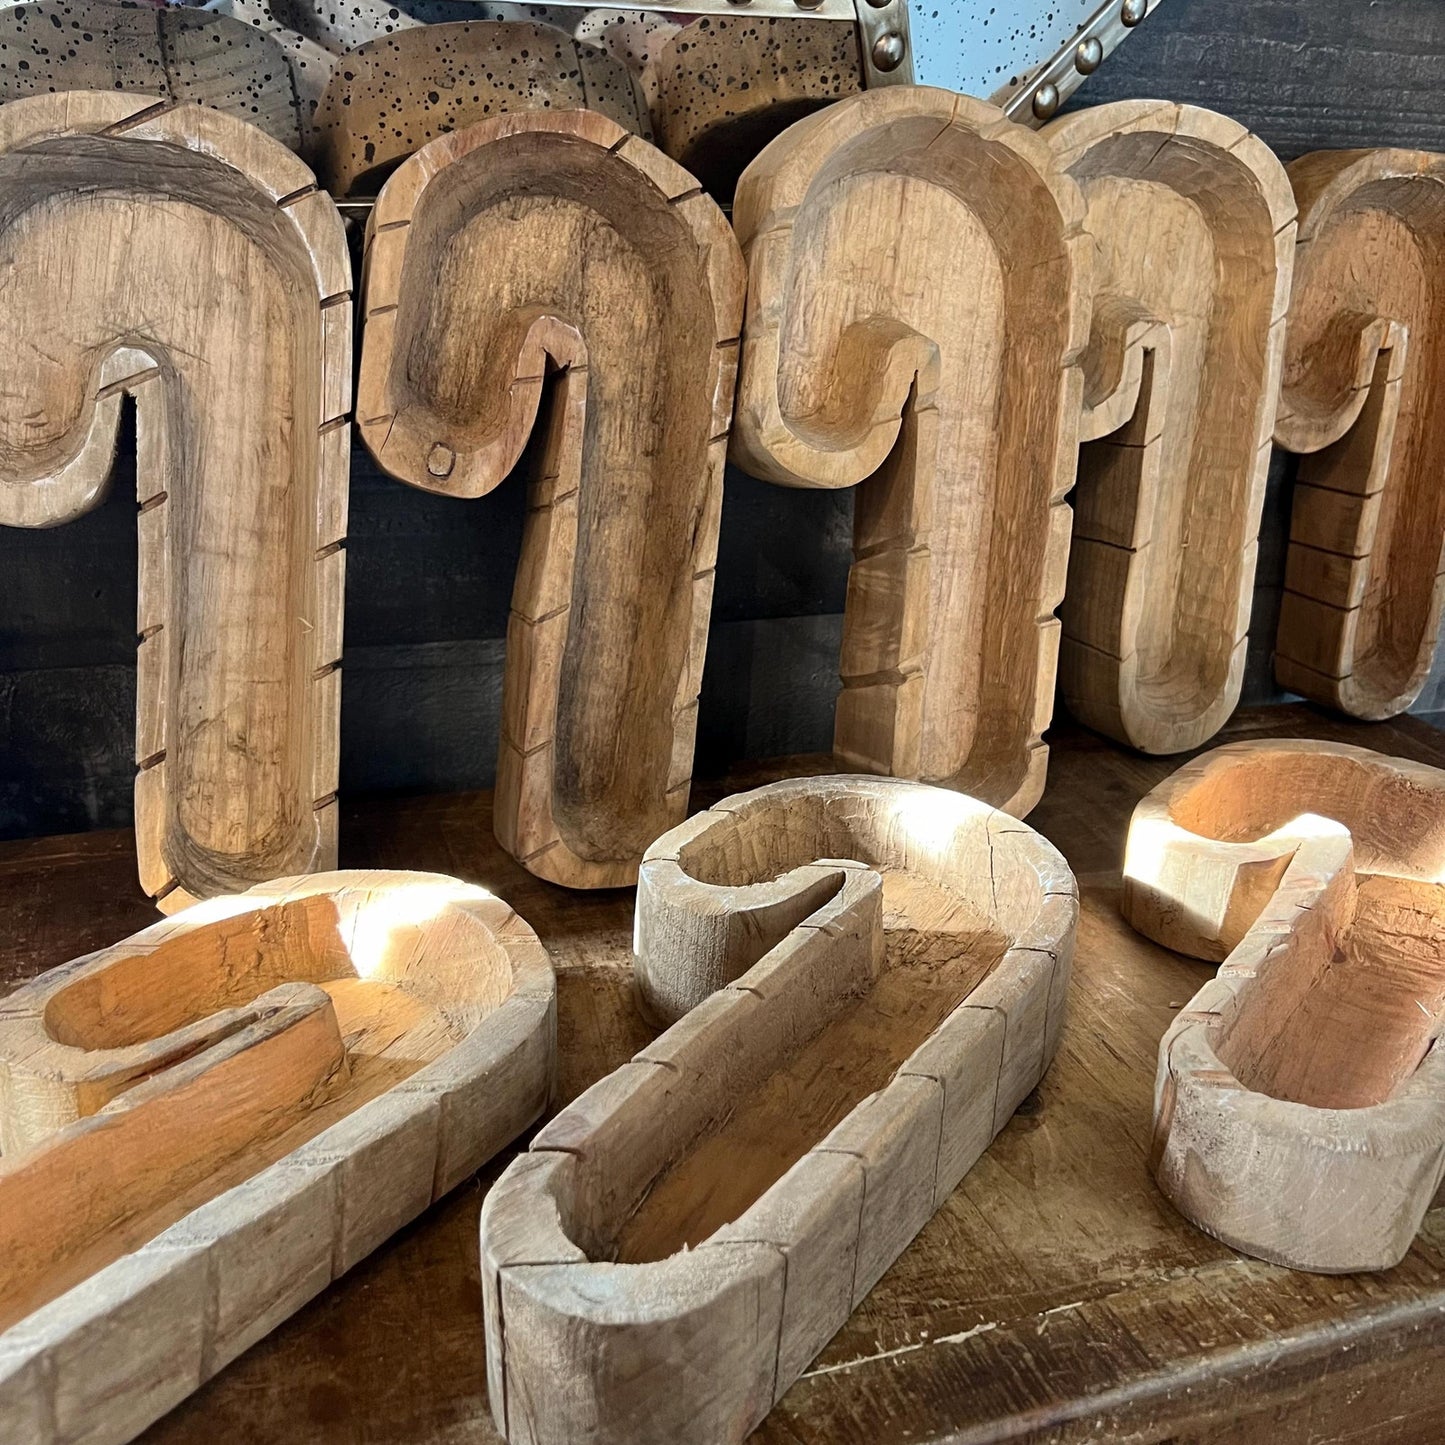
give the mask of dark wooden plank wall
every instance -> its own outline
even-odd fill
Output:
[[[483,502],[434,498],[391,482],[358,447],[353,458],[343,717],[342,787],[352,793],[396,789],[438,791],[487,786],[493,773],[506,614],[522,519],[522,489],[515,479]],[[88,518],[48,533],[0,529],[0,838],[67,831],[129,822],[134,688],[135,503],[132,435],[126,434],[110,499]],[[1286,159],[1319,147],[1398,144],[1445,150],[1445,0],[1169,0],[1081,91],[1077,104],[1157,94],[1214,107],[1250,125]],[[714,774],[736,759],[827,749],[852,519],[849,495],[778,489],[729,472],[713,624],[699,735],[698,771]],[[1276,457],[1264,529],[1246,701],[1274,701],[1270,654],[1281,583],[1293,463]],[[1445,707],[1445,680],[1438,671],[1418,710]]]

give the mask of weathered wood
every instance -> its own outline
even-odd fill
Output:
[[[1073,483],[1083,376],[1078,359],[1087,335],[1089,238],[1081,232],[1082,199],[1045,142],[982,103],[935,89],[891,87],[848,100],[797,123],[751,164],[739,184],[733,220],[750,262],[750,284],[733,449],[740,466],[784,485],[840,488],[864,483],[858,494],[834,749],[849,767],[947,784],[1023,816],[1041,796],[1048,757],[1041,736],[1052,714],[1059,627],[1052,610],[1062,599],[1072,519],[1063,497]]]
[[[1294,495],[1286,585],[1276,645],[1276,675],[1283,686],[1357,717],[1376,720],[1403,712],[1418,697],[1433,662],[1445,604],[1445,494],[1437,483],[1445,462],[1445,426],[1435,402],[1445,361],[1445,155],[1386,150],[1315,153],[1292,163],[1289,173],[1300,204],[1300,237],[1276,440],[1302,456]]]
[[[732,197],[741,172],[767,144],[796,120],[843,97],[863,91],[865,84],[857,28],[805,19],[741,15],[704,17],[685,27],[663,45],[643,74],[658,146],[696,176],[718,198]]]
[[[901,959],[963,957],[976,948],[980,918],[1019,948],[1031,927],[1047,928],[1035,916],[1041,898],[1068,891],[1052,849],[1010,817],[947,791],[915,784],[861,777],[820,777],[781,782],[730,798],[665,835],[648,850],[639,874],[635,972],[643,1011],[661,1026],[672,1024],[739,977],[849,887],[847,871],[862,866],[883,876],[890,935]]]
[[[625,63],[553,26],[490,20],[478,23],[447,23],[407,29],[368,42],[349,52],[326,88],[316,114],[313,161],[322,180],[334,194],[375,192],[396,166],[434,138],[502,113],[547,109],[589,109],[605,115],[625,129],[646,136],[649,132],[648,111],[639,86]]]
[[[381,791],[442,792],[488,788],[495,782],[508,611],[526,508],[526,487],[502,487],[483,506],[398,485],[381,471],[358,438],[353,443],[346,546],[345,717],[340,763],[341,797]],[[115,479],[107,502],[79,522],[46,532],[0,528],[0,613],[12,622],[0,631],[0,750],[14,761],[8,775],[0,769],[0,837],[128,825],[133,787],[135,524],[132,445],[123,421]],[[738,757],[827,752],[831,745],[843,603],[851,548],[852,494],[780,488],[733,470],[725,478],[714,601],[699,712],[697,764],[702,776],[717,775]],[[416,588],[395,585],[403,575],[424,579]]]
[[[491,893],[436,874],[368,872],[285,880],[203,905],[41,977],[0,1004],[0,1243],[7,1265],[0,1301],[0,1436],[45,1445],[126,1441],[247,1348],[512,1139],[547,1107],[554,1076],[555,998],[551,966],[533,931]],[[97,1359],[91,1344],[109,1334],[124,1337],[125,1349]]]
[[[579,111],[504,116],[432,142],[394,173],[373,212],[368,234],[365,337],[358,404],[360,432],[381,466],[408,483],[454,496],[481,497],[505,479],[534,432],[529,505],[509,630],[496,822],[503,845],[538,875],[577,888],[630,884],[647,844],[685,815],[707,632],[745,275],[734,238],[721,213],[684,170],[601,114]]]
[[[1326,146],[1397,145],[1445,151],[1445,109],[1437,103],[1445,45],[1445,9],[1435,0],[1397,0],[1369,7],[1346,0],[1167,0],[1089,80],[1073,101],[1160,93],[1215,108],[1246,124],[1283,157]],[[487,741],[483,764],[450,745],[460,730],[455,722],[480,694],[488,740],[497,725],[489,677],[437,666],[439,652],[459,639],[498,639],[505,632],[506,608],[492,609],[485,574],[512,576],[518,507],[499,495],[504,525],[472,549],[477,524],[497,514],[392,485],[357,447],[348,533],[347,690],[351,702],[358,651],[373,659],[365,705],[349,706],[342,764],[342,791],[386,787],[451,791],[491,786],[495,751]],[[130,632],[133,511],[113,494],[110,506],[53,535],[0,531],[0,674],[0,752],[22,761],[8,774],[0,767],[0,831],[17,836],[128,823],[129,763],[117,781],[113,760],[128,753],[133,711],[126,644],[117,634]],[[832,709],[837,667],[816,658],[817,613],[841,613],[847,563],[839,554],[839,526],[853,515],[851,494],[798,491],[728,479],[713,616],[730,626],[726,670],[714,637],[699,735],[699,766],[705,774],[776,750],[821,751],[832,732],[817,733],[816,718]],[[1244,692],[1246,703],[1276,699],[1272,658],[1284,543],[1278,522],[1296,459],[1280,452],[1262,529],[1256,616]],[[60,536],[77,549],[61,578],[46,553]],[[1440,705],[1444,656],[1413,710]],[[412,643],[440,645],[412,671],[401,664]],[[77,691],[95,688],[95,711],[70,706]],[[790,711],[810,721],[811,735],[784,725]],[[30,672],[42,636],[44,671]],[[775,504],[751,504],[764,491],[776,493]],[[432,538],[439,528],[451,534],[440,550]],[[799,659],[790,677],[782,668],[788,656]],[[590,12],[618,22],[624,12]]]
[[[1269,467],[1294,248],[1294,201],[1284,169],[1268,149],[1240,125],[1210,110],[1134,100],[1086,110],[1043,131],[1086,197],[1086,227],[1095,241],[1093,322],[1085,369],[1084,415],[1060,662],[1063,697],[1073,713],[1094,728],[1150,753],[1178,753],[1212,738],[1239,702],[1244,675],[1261,515]]]
[[[202,105],[257,126],[293,150],[301,150],[307,132],[310,106],[304,102],[293,69],[300,57],[289,56],[272,36],[229,16],[176,5],[130,5],[98,0],[27,0],[0,8],[0,102],[70,91],[105,91]]]
[[[1179,771],[1138,804],[1131,823],[1125,870],[1124,915],[1145,934],[1195,956],[1224,959],[1218,973],[1181,1012],[1160,1045],[1155,1108],[1154,1162],[1159,1185],[1187,1218],[1238,1249],[1294,1268],[1333,1273],[1392,1268],[1404,1258],[1445,1174],[1445,1058],[1432,1047],[1445,1015],[1445,887],[1445,772],[1348,746],[1317,742],[1258,741],[1222,747]]]
[[[1058,853],[1029,828],[973,799],[921,785],[866,777],[786,781],[729,799],[660,840],[644,865],[638,900],[638,985],[652,1012],[683,1019],[549,1123],[486,1199],[481,1244],[490,1391],[496,1425],[514,1445],[576,1440],[579,1421],[597,1442],[742,1441],[798,1377],[968,1171],[1049,1066],[1062,1025],[1078,906],[1075,881]]]
[[[1119,866],[1130,809],[1176,765],[1116,746],[1062,718],[1054,725],[1049,790],[1029,822],[1054,840],[1081,878],[1081,914],[1065,1032],[1050,1072],[958,1188],[759,1428],[759,1445],[829,1445],[855,1440],[894,1445],[974,1439],[1095,1445],[1102,1439],[1242,1445],[1413,1445],[1445,1435],[1439,1372],[1445,1357],[1445,1210],[1431,1210],[1407,1259],[1387,1274],[1323,1278],[1244,1259],[1179,1216],[1153,1183],[1148,1162],[1152,1086],[1159,1038],[1214,967],[1164,950],[1132,930],[1119,914]],[[481,1314],[477,1219],[481,1193],[496,1181],[496,1163],[471,1187],[458,1189],[226,1369],[143,1437],[146,1445],[294,1445],[297,1438],[465,1439],[495,1445],[478,1324]],[[631,892],[569,893],[531,876],[495,843],[488,794],[345,800],[341,838],[348,863],[438,869],[484,882],[533,922],[558,967],[559,1100],[572,1100],[651,1041],[632,998],[633,898]],[[151,907],[134,882],[130,834],[113,832],[0,845],[0,990],[52,963],[107,943],[146,923]],[[1226,738],[1319,735],[1445,766],[1445,735],[1410,717],[1364,727],[1301,705],[1243,710],[1226,726]],[[695,806],[800,770],[797,761],[749,767],[697,791]]]
[[[297,158],[253,127],[196,106],[171,106],[129,96],[83,92],[22,100],[0,111],[0,349],[6,379],[0,417],[0,523],[38,528],[65,522],[96,506],[108,484],[123,393],[136,397],[139,555],[136,818],[141,883],[166,912],[197,899],[334,863],[351,355],[350,269],[337,210]],[[180,277],[174,263],[180,253],[196,258]]]

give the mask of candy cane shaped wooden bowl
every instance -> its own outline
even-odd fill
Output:
[[[57,5],[23,45],[5,24],[22,19],[15,6],[0,14],[0,72],[30,65],[17,51],[62,61],[111,36],[115,60],[78,62],[105,90],[38,94],[0,107],[0,527],[48,528],[77,521],[103,502],[114,467],[125,396],[133,400],[135,465],[135,825],[140,884],[165,913],[276,878],[335,867],[351,394],[351,269],[341,216],[305,164],[254,126],[201,104],[172,105],[110,89],[158,40],[157,25],[189,25],[180,9],[116,9],[116,27]],[[76,44],[40,44],[63,26]],[[256,114],[265,87],[257,85],[247,109]]]
[[[345,871],[290,879],[195,906],[114,946],[51,971],[0,1002],[0,1421],[0,1440],[97,1445],[130,1439],[470,1173],[541,1114],[551,1096],[555,1047],[555,988],[549,960],[530,927],[491,893],[437,874]]]
[[[1140,802],[1130,825],[1123,908],[1133,927],[1171,948],[1224,964],[1177,1018],[1161,1042],[1155,1100],[1154,1166],[1160,1187],[1187,1218],[1232,1246],[1273,1262],[1326,1273],[1389,1268],[1403,1258],[1445,1174],[1445,1054],[1434,1047],[1445,1013],[1445,772],[1353,747],[1320,742],[1255,741],[1217,749],[1179,771]]]
[[[741,1441],[807,1366],[958,1183],[1049,1065],[1062,1023],[1078,907],[1075,880],[1056,850],[1024,824],[971,798],[929,786],[868,776],[782,782],[728,799],[662,838],[649,853],[638,898],[639,981],[660,1012],[704,996],[678,1023],[548,1124],[487,1197],[481,1225],[490,1402],[511,1445],[587,1440],[599,1445]]]

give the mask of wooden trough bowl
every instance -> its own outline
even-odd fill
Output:
[[[645,862],[638,902],[639,980],[656,1013],[703,998],[683,1019],[549,1123],[488,1196],[481,1221],[490,1396],[497,1423],[513,1445],[587,1439],[596,1445],[741,1441],[808,1365],[974,1163],[1050,1063],[1062,1023],[1077,912],[1075,880],[1054,848],[1025,825],[971,798],[916,783],[848,777],[788,781],[729,799],[661,839]]]
[[[1187,1218],[1232,1246],[1273,1262],[1324,1273],[1390,1268],[1405,1256],[1445,1172],[1445,1054],[1433,1048],[1445,1013],[1445,772],[1346,745],[1261,741],[1219,748],[1177,772],[1141,802],[1132,818],[1125,869],[1124,912],[1134,928],[1170,948],[1224,964],[1179,1015],[1161,1043],[1155,1102],[1155,1170],[1161,1188]]]
[[[0,108],[0,526],[53,527],[83,517],[103,501],[110,483],[126,394],[134,399],[136,579],[135,843],[141,884],[165,913],[276,878],[335,866],[351,374],[351,268],[340,214],[297,157],[248,123],[208,108],[104,90],[35,95]],[[23,47],[26,54],[75,53],[109,34],[123,43],[97,65],[107,78],[139,62],[146,31],[191,24],[181,7],[115,9],[116,30],[57,5]],[[25,8],[0,12],[0,38]],[[7,62],[25,65],[12,32]]]
[[[469,1174],[545,1110],[554,1073],[555,1003],[551,965],[531,929],[491,893],[435,874],[363,871],[286,880],[197,906],[109,948],[51,971],[0,1002],[0,1369],[0,1439],[46,1444],[129,1440]]]
[[[526,464],[528,504],[508,629],[494,824],[501,845],[535,875],[570,888],[630,887],[647,844],[686,816],[698,704],[712,596],[726,445],[746,272],[727,219],[686,172],[611,119],[593,111],[538,111],[497,116],[432,141],[391,175],[368,224],[364,347],[358,382],[358,430],[380,466],[409,484],[454,497],[481,498]]]

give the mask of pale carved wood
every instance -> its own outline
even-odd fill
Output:
[[[787,485],[838,488],[859,485],[835,727],[835,752],[844,766],[945,784],[1023,816],[1041,795],[1048,758],[1041,736],[1052,715],[1059,630],[1053,611],[1063,596],[1072,518],[1063,497],[1073,484],[1083,375],[1078,361],[1088,333],[1090,239],[1081,230],[1083,201],[1045,142],[981,102],[938,90],[890,86],[843,102],[797,123],[751,164],[739,184],[733,220],[749,260],[750,284],[733,446],[734,460],[753,474]]]
[[[1404,1258],[1445,1174],[1445,1054],[1436,1048],[1445,1005],[1445,772],[1336,743],[1261,740],[1222,747],[1180,770],[1141,801],[1130,824],[1123,909],[1132,926],[1160,943],[1198,957],[1223,960],[1217,976],[1187,1004],[1161,1042],[1155,1100],[1154,1162],[1159,1186],[1189,1220],[1236,1248],[1289,1267],[1329,1273],[1390,1268]]]
[[[381,467],[406,482],[451,496],[482,497],[509,475],[531,438],[529,506],[509,625],[496,805],[496,836],[531,872],[570,887],[630,885],[647,844],[685,815],[708,624],[745,274],[735,241],[721,213],[684,170],[603,115],[579,112],[507,115],[432,142],[394,173],[373,212],[368,241],[365,335],[358,406],[360,431]]]
[[[1445,386],[1445,156],[1401,150],[1314,152],[1288,167],[1300,208],[1300,231],[1276,441],[1301,455],[1293,505],[1286,583],[1276,646],[1276,676],[1283,686],[1356,717],[1378,720],[1403,712],[1417,699],[1433,661],[1445,599],[1440,577],[1445,569],[1445,420],[1438,401]]]
[[[554,27],[521,22],[486,21],[419,26],[368,41],[349,53],[330,79],[316,112],[313,160],[319,175],[334,195],[375,192],[397,165],[433,139],[502,113],[542,109],[591,109],[642,135],[649,133],[648,110],[640,88],[625,62]]]
[[[257,129],[215,112],[130,96],[80,92],[19,101],[0,109],[0,524],[49,527],[85,514],[107,490],[124,393],[136,398],[139,540],[136,827],[140,882],[164,911],[271,878],[334,866],[351,370],[350,268],[338,213],[301,161]]]
[[[866,87],[857,28],[802,18],[739,15],[711,16],[694,21],[668,40],[648,65],[643,76],[658,146],[696,176],[713,195],[731,197],[743,168],[774,138],[799,118]]]
[[[487,891],[435,874],[360,871],[289,879],[206,904],[39,978],[0,1002],[0,1244],[6,1264],[0,1291],[0,1438],[45,1445],[128,1441],[498,1151],[547,1108],[554,1074],[555,988],[548,956],[527,924]]]
[[[1295,202],[1283,166],[1267,147],[1233,120],[1197,107],[1141,100],[1099,106],[1070,115],[1042,132],[1084,194],[1095,251],[1093,321],[1085,368],[1084,410],[1060,664],[1062,693],[1071,712],[1093,728],[1148,753],[1174,753],[1200,746],[1216,733],[1237,706],[1243,681],[1261,515],[1270,460],[1295,241]]]
[[[481,1225],[489,1391],[495,1421],[512,1445],[575,1441],[580,1421],[594,1445],[670,1445],[677,1441],[740,1442],[798,1377],[960,1181],[1050,1064],[1063,1022],[1078,903],[1073,875],[1050,844],[1015,819],[957,793],[890,779],[834,777],[783,782],[728,799],[659,841],[646,862],[638,898],[639,982],[654,1011],[668,1017],[701,999],[676,1025],[549,1122],[486,1198]]]

